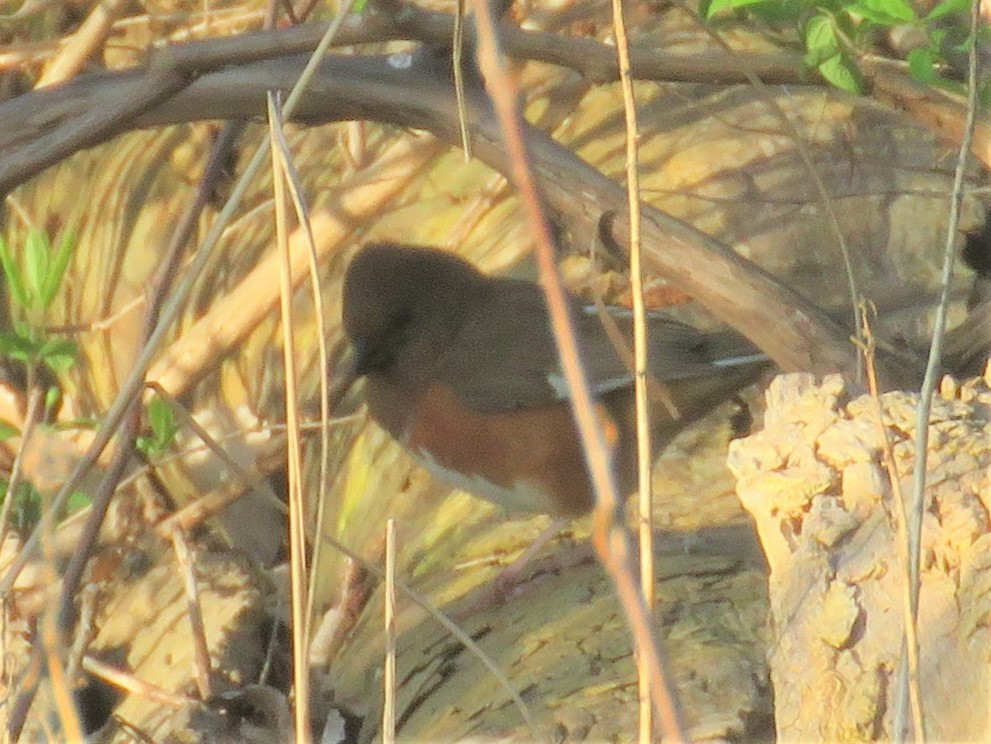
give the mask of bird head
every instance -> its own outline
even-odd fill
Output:
[[[465,315],[465,304],[486,287],[484,275],[468,263],[449,253],[433,249],[383,242],[366,245],[353,259],[346,272],[344,280],[342,318],[344,331],[354,348],[353,374],[355,378],[371,374],[387,374],[424,375],[431,366],[439,361],[448,343],[460,329],[460,321]]]

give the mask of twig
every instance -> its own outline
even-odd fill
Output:
[[[5,155],[2,171],[32,173],[59,162],[73,153],[104,141],[117,130],[122,122],[131,121],[141,113],[168,99],[189,82],[190,78],[178,71],[171,63],[167,55],[163,55],[157,64],[150,68],[142,85],[122,96],[119,91],[108,90],[94,98],[87,113],[64,123],[55,131],[41,133],[29,144]],[[0,178],[0,192],[9,191],[17,182]]]
[[[100,595],[100,589],[96,584],[92,583],[84,586],[79,593],[80,597],[80,611],[75,634],[66,664],[66,674],[68,679],[75,680],[81,668],[83,658],[96,634],[95,622],[97,609],[97,601]]]
[[[586,377],[580,363],[575,333],[568,311],[565,294],[554,259],[552,241],[529,166],[523,141],[524,133],[518,108],[516,85],[505,69],[490,7],[485,0],[474,0],[475,17],[478,28],[478,55],[498,117],[514,180],[521,197],[528,224],[537,246],[537,259],[541,280],[547,299],[551,322],[576,421],[596,495],[594,529],[596,550],[615,584],[632,630],[638,653],[651,668],[651,687],[665,737],[672,741],[684,740],[677,712],[662,692],[667,686],[651,624],[634,579],[628,536],[617,517],[621,503],[610,467],[611,457],[595,413]]]
[[[453,620],[447,615],[432,605],[430,601],[403,582],[396,580],[396,588],[442,626],[480,661],[510,698],[520,713],[529,730],[531,737],[536,741],[544,739],[528,706],[501,669],[484,649]],[[383,568],[368,560],[333,538],[326,535],[319,535],[320,540],[349,558],[380,579],[384,581],[385,573]]]
[[[644,261],[754,341],[785,370],[852,371],[858,357],[849,350],[850,331],[768,273],[696,229],[656,209],[643,206]],[[386,57],[328,58],[321,68],[319,90],[305,100],[305,122],[363,118],[428,129],[450,142],[457,142],[457,112],[449,81],[437,74],[437,64],[398,69]],[[168,101],[127,126],[152,126],[194,118],[262,115],[257,102],[263,90],[287,88],[298,76],[299,60],[285,58],[204,75]],[[527,146],[546,201],[571,221],[572,230],[593,233],[603,211],[626,209],[626,191],[545,134],[525,125]],[[474,154],[488,165],[507,173],[511,171],[497,123],[484,99],[474,93],[469,96]],[[919,364],[908,351],[895,363],[887,350],[877,361],[882,386],[917,384]],[[12,115],[43,118],[47,108],[21,99]],[[114,78],[122,94],[136,81],[126,75]],[[615,242],[628,242],[620,233]]]
[[[919,82],[906,73],[904,63],[872,57],[861,59],[859,66],[869,81],[872,98],[903,112],[922,124],[944,141],[959,144],[970,129],[972,138],[970,152],[987,167],[991,169],[991,125],[987,120],[969,122],[969,107],[965,100],[958,96]]]
[[[867,312],[862,308],[861,317],[864,324],[859,338],[865,358],[865,369],[871,397],[875,407],[875,416],[882,446],[884,463],[891,486],[894,504],[892,508],[897,529],[897,539],[900,557],[904,571],[902,584],[904,633],[902,647],[902,667],[907,661],[909,672],[909,691],[915,731],[924,731],[922,700],[919,683],[920,679],[918,633],[916,616],[912,608],[912,586],[908,531],[908,520],[905,500],[901,486],[901,480],[887,428],[884,422],[883,412],[874,363],[875,339],[868,322]]]
[[[112,685],[127,692],[158,703],[177,709],[191,704],[194,700],[174,693],[107,664],[91,656],[84,656],[82,663],[83,668],[92,675],[103,680]]]
[[[136,400],[123,413],[123,420],[118,430],[113,433],[121,437],[103,479],[92,497],[90,511],[76,547],[63,574],[59,614],[61,630],[66,633],[70,632],[75,623],[76,615],[74,605],[75,597],[113,496],[131,458],[132,451],[131,444],[138,432],[140,419],[140,408]],[[42,524],[54,524],[54,520],[63,508],[63,504],[57,504],[56,500],[66,489],[64,485],[42,518]],[[31,541],[35,533],[25,544],[5,579],[15,579],[21,560],[31,556]],[[82,472],[82,467],[86,460],[85,456],[68,478],[71,484],[75,473]],[[92,445],[86,454],[92,453]]]
[[[76,334],[91,331],[101,332],[111,330],[114,325],[125,316],[137,309],[147,301],[144,293],[139,293],[129,300],[122,304],[120,308],[109,315],[89,322],[71,323],[47,327],[45,332],[56,334]]]
[[[979,2],[971,2],[970,41],[968,55],[968,76],[967,119],[959,150],[951,195],[941,281],[941,296],[934,321],[933,333],[925,375],[920,393],[916,424],[915,467],[913,482],[913,502],[910,521],[909,540],[911,609],[917,623],[921,582],[921,551],[923,519],[926,506],[926,481],[928,454],[929,420],[933,396],[938,382],[942,360],[942,353],[956,252],[956,238],[963,196],[963,183],[974,132],[978,100],[978,78],[977,33],[980,16]],[[909,686],[906,665],[901,664],[899,670],[896,692],[895,729],[892,733],[895,741],[902,741],[905,735],[905,720]],[[914,736],[921,740],[926,736],[924,730],[915,730]]]
[[[787,53],[732,55],[673,54],[651,48],[631,48],[631,73],[634,79],[726,85],[748,82],[748,75],[755,75],[767,85],[822,86],[819,75],[803,73],[801,56]],[[170,46],[171,62],[180,74],[196,75],[313,50],[321,35],[317,24],[199,41]],[[619,74],[615,50],[597,41],[522,29],[504,23],[499,26],[506,53],[511,57],[549,63],[573,69],[595,84],[616,81]],[[902,67],[883,60],[865,59],[862,67],[873,85],[874,95],[907,111],[939,133],[958,138],[965,112],[952,98],[913,83]],[[406,5],[402,14],[364,14],[357,23],[350,23],[339,34],[335,45],[342,46],[407,39],[433,43],[449,43],[455,21],[450,14],[425,11]],[[55,101],[30,105],[36,97],[28,95],[16,98],[16,111],[4,111],[5,131],[0,132],[0,147],[26,137],[45,137],[50,144],[61,142],[64,135],[57,128],[80,119],[78,112],[67,111],[63,103],[73,94],[69,91],[48,91]],[[15,160],[0,166],[0,190],[11,187],[45,165],[34,165],[24,172]],[[986,163],[991,162],[991,127],[981,126],[977,154]],[[122,97],[137,99],[156,87],[153,79],[124,89],[115,85]],[[107,108],[93,99],[92,77],[79,81],[81,99],[99,109]],[[131,71],[107,75],[125,80],[129,86],[137,81]],[[123,119],[114,122],[119,127],[129,122]]]
[[[9,525],[9,516],[14,503],[18,500],[18,492],[21,482],[24,457],[33,434],[36,425],[41,415],[42,391],[36,387],[29,391],[26,411],[20,439],[6,487],[6,495],[0,513],[0,547],[4,544],[8,533]]]
[[[210,659],[199,595],[199,590],[195,574],[195,567],[191,549],[184,531],[179,525],[175,525],[172,530],[171,539],[176,555],[179,568],[184,578],[184,587],[186,595],[187,611],[190,623],[193,642],[194,660],[193,676],[196,683],[201,700],[206,701],[211,697],[210,672]]]
[[[206,448],[220,459],[226,467],[239,476],[239,481],[244,485],[260,479],[264,479],[264,475],[251,472],[227,452],[224,448],[186,409],[180,402],[160,385],[154,382],[148,382],[147,387],[155,392],[167,405],[184,426],[189,427]],[[269,485],[264,483],[254,488],[269,504],[278,509],[284,509],[284,505]],[[184,510],[180,510],[165,520],[162,524],[181,522],[183,529],[188,529],[193,525],[174,519]],[[168,534],[162,536],[168,538]]]
[[[854,320],[854,327],[858,342],[863,340],[859,336],[864,324],[861,314],[861,296],[849,247],[845,236],[832,198],[801,137],[797,127],[771,93],[767,84],[757,75],[744,67],[744,73],[748,81],[775,114],[794,143],[796,150],[815,188],[832,230],[843,262]],[[694,11],[688,11],[698,24],[725,52],[742,60],[746,56],[737,52]],[[863,375],[860,364],[861,355],[856,355],[856,380],[863,380]]]
[[[270,317],[278,302],[278,285],[271,279],[278,276],[278,254],[273,251],[256,265],[235,287],[215,302],[209,312],[186,329],[182,336],[167,348],[149,371],[148,378],[156,381],[173,395],[180,396],[195,386],[216,362],[239,348],[242,341],[263,320]],[[433,138],[411,136],[399,140],[388,148],[377,161],[341,183],[341,196],[334,211],[318,212],[312,216],[308,230],[320,238],[316,242],[318,263],[330,259],[353,234],[355,223],[364,216],[382,210],[420,176],[426,163],[443,151],[444,145]],[[306,241],[307,232],[299,229],[292,239],[292,261],[294,286],[303,280],[312,261]]]
[[[58,607],[51,602],[46,602],[38,628],[35,644],[39,646],[43,656],[48,680],[48,686],[61,729],[58,733],[68,741],[82,741],[83,735],[80,714],[76,707],[73,692],[74,688],[73,681],[67,674],[59,619]],[[57,586],[57,571],[51,530],[47,530],[43,535],[43,552],[45,559],[43,574],[49,586],[53,589]],[[22,710],[26,713],[36,688],[30,688],[16,696],[17,701],[27,700]]]
[[[57,56],[52,60],[37,84],[39,88],[61,83],[73,77],[103,44],[109,36],[114,24],[129,4],[126,0],[104,0],[95,4],[87,18],[67,40]]]
[[[396,604],[395,599],[396,544],[395,519],[389,518],[386,525],[384,628],[386,647],[383,673],[384,699],[381,737],[384,744],[394,744],[396,732],[396,629],[395,616]]]
[[[9,697],[6,703],[9,707],[7,716],[4,743],[10,742],[16,744],[20,736],[37,689],[42,677],[43,667],[43,656],[41,644],[36,642],[32,647],[28,661],[18,680],[17,694]],[[4,605],[9,603],[4,599]]]
[[[252,489],[263,494],[268,503],[278,499],[266,481],[266,475],[262,473],[251,473],[238,466],[236,480],[227,481],[219,488],[189,503],[156,525],[154,529],[158,536],[166,539],[175,525],[190,531],[224,509],[232,503],[242,498],[246,490]],[[279,501],[279,511],[285,512],[287,507]]]
[[[622,0],[612,0],[613,24],[620,70],[620,85],[623,97],[626,133],[626,165],[630,240],[629,251],[634,337],[634,361],[635,405],[638,463],[638,517],[640,580],[643,599],[649,618],[653,616],[654,593],[652,457],[648,387],[648,355],[641,247],[641,228],[638,144],[639,132],[631,73],[630,52]],[[645,659],[638,654],[637,663],[639,695],[639,742],[649,744],[653,739],[653,719],[650,669]],[[658,693],[668,697],[665,706],[675,711],[670,689],[663,689]]]
[[[8,190],[26,178],[81,148],[92,146],[133,125],[134,115],[165,99],[194,78],[210,72],[313,50],[321,36],[318,26],[303,26],[172,45],[153,54],[147,74],[136,70],[90,76],[78,82],[91,115],[70,112],[64,105],[45,103],[35,107],[28,105],[38,94],[17,97],[19,116],[26,117],[24,129],[18,127],[16,117],[8,121],[0,135],[0,148],[29,136],[31,144],[6,151],[0,170],[0,191]],[[798,57],[777,55],[740,59],[665,54],[647,49],[632,51],[633,74],[636,78],[719,83],[742,82],[741,65],[771,83],[803,84]],[[504,24],[500,27],[507,36],[515,56],[571,67],[597,83],[616,79],[618,74],[614,50],[596,41],[522,30]],[[349,45],[404,38],[449,43],[454,22],[450,14],[425,12],[406,6],[400,20],[366,14],[360,24],[350,25],[338,34],[337,45]],[[104,98],[94,96],[93,81],[111,76],[126,83],[111,85]],[[71,91],[47,91],[57,101],[65,101]],[[343,8],[335,23],[344,19],[350,7]]]
[[[239,124],[229,124],[215,145],[194,198],[174,231],[165,256],[154,277],[145,315],[142,337],[147,340],[152,336],[163,303],[180,264],[182,254],[195,226],[199,216],[221,174],[227,151],[240,131]],[[75,552],[64,574],[60,614],[63,628],[67,633],[73,621],[72,605],[87,562],[95,544],[111,499],[130,460],[132,442],[139,428],[139,411],[135,405],[128,416],[126,407],[122,418],[124,425],[120,433],[120,443],[105,477],[93,499],[91,511]],[[72,479],[81,479],[100,455],[103,446],[98,450],[94,442],[69,479],[72,490],[77,486]],[[62,494],[71,492],[67,483],[53,501],[57,501]],[[108,430],[105,421],[106,443],[115,432]],[[27,544],[22,552],[28,552]]]
[[[464,158],[466,162],[470,161],[472,156],[470,139],[468,127],[468,116],[465,89],[463,59],[465,0],[457,0],[454,20],[452,57],[453,71],[458,112],[459,130]]]
[[[289,553],[291,600],[295,741],[307,744],[311,741],[309,669],[307,599],[305,505],[303,501],[301,447],[298,423],[296,348],[292,306],[293,288],[286,207],[287,193],[288,146],[284,137],[282,117],[276,95],[268,92],[268,118],[271,146],[276,232],[280,257],[280,291],[287,436],[287,452],[289,520]]]
[[[80,716],[73,693],[74,689],[72,681],[66,673],[66,667],[64,663],[57,616],[54,607],[49,607],[44,613],[40,630],[45,656],[49,686],[61,728],[60,734],[69,742],[85,741]]]
[[[115,433],[143,386],[145,373],[189,295],[195,282],[208,262],[229,220],[238,207],[250,183],[262,165],[267,154],[267,140],[263,140],[261,144],[233,189],[231,195],[206,236],[195,258],[190,264],[187,276],[163,308],[157,325],[133,363],[131,374],[123,383],[117,397],[106,414],[103,425],[86,453],[57,494],[53,497],[52,512],[58,512],[63,507],[69,496],[96,461]],[[297,83],[289,97],[283,110],[286,116],[290,116],[314,70],[344,18],[343,13],[329,27],[311,62],[296,79]],[[37,550],[40,531],[45,528],[50,515],[45,515],[0,583],[0,598],[9,593],[17,576]]]
[[[53,517],[61,511],[69,497],[115,435],[119,434],[121,442],[99,492],[94,499],[91,514],[85,528],[83,545],[94,545],[115,487],[130,457],[130,443],[137,431],[139,410],[136,404],[147,369],[220,239],[224,227],[238,207],[248,185],[260,168],[268,152],[264,139],[235,187],[189,268],[189,273],[159,315],[156,301],[148,316],[159,319],[133,365],[132,373],[124,382],[92,444],[61,488],[55,495],[49,508],[0,583],[0,599],[9,594],[18,575],[37,550],[42,534],[51,529]],[[59,624],[63,629],[71,626],[73,618],[73,598],[88,558],[88,550],[82,549],[74,554],[63,578],[63,589],[59,611]],[[298,79],[286,103],[285,112],[291,113],[323,54],[344,18],[343,14],[330,24],[320,45]],[[18,695],[8,722],[8,734],[16,740],[22,728],[36,688],[32,687]],[[166,83],[174,78],[167,69],[162,80],[162,96],[172,91]],[[78,130],[82,134],[88,131],[84,122]],[[142,99],[135,104],[143,107],[147,102]],[[123,422],[123,430],[118,433],[118,426]],[[114,110],[122,110],[120,103]]]

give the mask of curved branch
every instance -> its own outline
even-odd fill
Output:
[[[852,372],[855,355],[849,331],[804,298],[722,244],[657,209],[645,205],[643,228],[644,251],[649,265],[757,343],[785,370],[806,370],[821,374],[832,371]],[[460,138],[448,56],[434,48],[420,47],[409,59],[401,56],[331,56],[325,59],[297,111],[296,120],[310,124],[357,119],[366,119],[430,131],[455,146]],[[287,90],[306,60],[302,55],[290,55],[204,74],[175,93],[129,119],[108,117],[92,130],[88,145],[104,141],[128,130],[206,119],[263,117],[266,90]],[[7,133],[25,131],[26,122],[42,123],[47,133],[25,145],[13,145],[0,162],[0,190],[10,188],[25,177],[25,168],[38,167],[30,158],[46,139],[56,143],[64,130],[76,126],[80,117],[94,119],[108,96],[147,96],[156,79],[155,71],[108,73],[79,80],[60,89],[29,94],[0,107],[0,117],[8,123]],[[625,209],[626,190],[542,132],[528,127],[527,148],[545,198],[561,214],[568,217],[576,233],[593,234],[604,211]],[[467,92],[473,151],[479,159],[505,174],[508,170],[501,135],[488,101],[476,80]],[[915,383],[918,367],[914,361],[880,359],[878,368],[886,385]]]
[[[34,91],[0,105],[0,118],[10,125],[0,132],[0,148],[35,142],[31,151],[15,150],[15,161],[6,163],[0,176],[0,192],[67,156],[66,140],[80,148],[93,145],[113,134],[101,131],[100,121],[83,121],[71,138],[63,132],[54,137],[49,136],[53,128],[74,114],[75,99],[95,96],[94,90],[105,90],[101,82],[109,73],[121,87],[108,90],[111,100],[94,108],[97,117],[125,119],[164,98],[188,80],[225,69],[312,52],[322,35],[322,24],[311,24],[285,29],[278,29],[176,44],[152,53],[148,68],[85,76],[63,86]],[[632,77],[643,80],[702,83],[718,85],[744,83],[754,74],[768,84],[820,84],[818,79],[802,75],[800,57],[786,54],[748,55],[719,52],[702,55],[672,54],[646,47],[630,48]],[[504,23],[499,27],[506,54],[512,57],[558,65],[577,71],[592,84],[618,80],[618,66],[613,48],[596,40],[521,29]],[[453,17],[448,14],[404,6],[389,15],[367,13],[347,21],[334,43],[340,47],[400,40],[421,41],[427,50],[447,52],[453,30]],[[136,82],[150,71],[172,78],[166,83]]]

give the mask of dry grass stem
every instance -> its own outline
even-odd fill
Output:
[[[0,545],[4,544],[8,533],[10,516],[13,505],[17,500],[17,494],[21,481],[24,456],[27,451],[41,412],[42,390],[34,389],[29,392],[27,407],[22,426],[22,430],[6,487],[6,496],[0,509]]]
[[[45,662],[48,685],[58,717],[61,733],[68,742],[84,741],[83,729],[73,692],[75,688],[73,682],[66,673],[61,635],[59,631],[58,602],[49,602],[43,614],[40,632],[40,640],[44,650]]]
[[[103,662],[91,656],[86,655],[83,659],[82,664],[83,669],[92,675],[124,691],[162,704],[175,709],[179,709],[191,703],[191,699],[171,692]]]
[[[396,737],[396,608],[395,584],[396,580],[396,543],[395,520],[390,518],[386,524],[385,580],[384,615],[384,628],[386,647],[383,672],[384,700],[382,719],[382,744],[394,744]]]
[[[227,225],[240,205],[249,185],[261,168],[268,154],[268,140],[262,140],[207,234],[189,267],[186,275],[162,308],[156,325],[133,363],[131,373],[121,385],[117,396],[104,417],[103,425],[98,431],[90,447],[53,498],[50,506],[0,583],[0,598],[9,594],[20,572],[37,552],[42,532],[49,528],[54,514],[61,512],[71,494],[94,465],[126,417],[144,384],[145,376],[198,279],[208,263]],[[283,115],[290,116],[302,93],[350,8],[350,2],[345,9],[329,26],[290,94],[283,109]],[[122,114],[133,108],[143,109],[147,102],[139,100],[128,102],[109,114]],[[157,84],[160,91],[153,96],[165,95],[171,86],[167,77]],[[79,144],[71,136],[68,146],[73,147]]]
[[[670,696],[664,693],[668,686],[649,615],[640,595],[629,550],[629,536],[616,519],[621,503],[610,466],[610,454],[596,416],[585,374],[580,364],[576,338],[568,312],[565,292],[556,267],[551,237],[527,159],[516,84],[506,70],[500,51],[491,9],[484,0],[475,0],[474,5],[478,34],[478,56],[497,114],[512,172],[537,249],[537,260],[551,321],[581,440],[585,451],[596,496],[594,539],[596,550],[615,584],[633,635],[638,655],[650,666],[651,688],[663,733],[671,741],[684,741],[681,724]]]
[[[902,665],[908,664],[908,688],[915,732],[924,731],[924,719],[920,686],[920,669],[917,615],[913,610],[912,599],[913,591],[908,522],[905,501],[901,486],[901,480],[887,428],[885,424],[874,362],[875,338],[869,324],[866,308],[862,308],[861,317],[864,324],[860,336],[865,362],[866,375],[870,393],[875,406],[876,419],[883,450],[883,460],[890,484],[893,503],[891,508],[898,532],[899,557],[904,570],[903,583],[903,640]]]
[[[936,313],[925,376],[922,384],[916,424],[915,465],[913,488],[913,503],[909,525],[909,564],[912,614],[917,620],[921,580],[922,542],[923,519],[926,506],[926,476],[928,460],[928,448],[929,422],[932,400],[941,373],[942,355],[957,248],[956,243],[961,210],[967,161],[972,148],[978,104],[978,67],[977,34],[980,21],[980,7],[975,1],[971,6],[971,18],[967,84],[968,88],[966,121],[959,149],[951,194],[941,279],[941,294]],[[901,741],[905,734],[905,711],[910,698],[908,678],[903,664],[898,675],[894,737]],[[919,741],[925,738],[925,729],[916,729],[913,733]]]
[[[422,609],[442,626],[482,663],[512,701],[529,729],[529,733],[535,741],[544,739],[529,708],[506,675],[485,650],[451,618],[439,610],[425,597],[397,579],[395,585],[400,592]],[[383,581],[386,573],[383,568],[365,559],[340,542],[326,535],[321,535],[320,540],[357,563]]]
[[[194,653],[194,664],[193,677],[196,683],[201,700],[207,701],[211,696],[210,671],[210,658],[195,572],[195,559],[187,538],[181,527],[177,526],[172,531],[171,537],[179,568],[184,580],[184,590],[186,595],[187,613],[190,622]]]
[[[465,0],[457,0],[454,21],[452,59],[458,114],[459,133],[465,162],[469,162],[472,156],[468,120],[468,111],[465,96],[464,69],[463,64]]]
[[[308,618],[306,542],[306,507],[303,497],[302,457],[299,427],[295,337],[292,302],[293,290],[287,208],[288,190],[286,185],[290,154],[283,133],[283,121],[275,94],[270,93],[268,99],[273,178],[276,234],[280,258],[279,269],[285,391],[289,519],[289,549],[292,651],[293,705],[296,741],[305,744],[311,741],[308,633],[309,625]]]
[[[36,87],[41,88],[64,82],[74,76],[103,45],[109,36],[116,21],[130,5],[126,0],[103,0],[94,5],[89,15],[76,32],[66,39],[59,52],[50,62]]]
[[[653,512],[652,469],[653,462],[650,429],[650,403],[648,393],[647,329],[644,296],[642,256],[638,141],[639,131],[631,72],[630,53],[622,0],[612,0],[613,26],[618,57],[626,130],[626,167],[629,208],[630,267],[634,330],[634,371],[638,461],[638,522],[640,577],[643,600],[649,616],[653,613],[654,597]],[[639,741],[646,744],[653,740],[653,721],[650,668],[642,655],[637,655],[637,667],[639,694]],[[671,691],[664,689],[659,693],[670,697]],[[674,702],[670,700],[665,704],[674,710]]]
[[[232,290],[214,303],[210,311],[193,325],[165,351],[149,372],[148,377],[176,396],[181,396],[195,385],[218,359],[226,357],[264,320],[270,317],[278,302],[278,254],[273,250]],[[342,186],[342,197],[336,212],[313,212],[308,228],[295,230],[290,240],[290,263],[294,288],[304,279],[314,260],[310,250],[308,234],[312,234],[318,263],[325,261],[351,237],[355,226],[389,204],[418,178],[425,166],[442,151],[443,146],[433,137],[409,137],[399,139],[373,164],[350,177]]]
[[[79,673],[82,668],[82,661],[97,631],[95,623],[99,597],[100,589],[96,584],[90,583],[83,586],[79,592],[79,599],[80,611],[72,646],[66,664],[66,675],[69,680],[76,680]]]

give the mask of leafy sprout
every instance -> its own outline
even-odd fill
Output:
[[[45,328],[49,311],[63,283],[75,246],[75,235],[71,231],[64,234],[54,249],[48,236],[40,230],[33,229],[28,232],[19,260],[4,239],[0,236],[0,265],[12,299],[13,330],[0,333],[0,354],[25,363],[31,368],[43,364],[57,374],[65,372],[75,362],[76,346],[70,340],[50,337]]]
[[[908,0],[702,0],[701,11],[710,22],[725,16],[750,16],[772,26],[791,26],[797,30],[805,50],[805,63],[835,87],[855,93],[863,93],[864,81],[857,64],[859,57],[870,49],[879,33],[901,26],[913,26],[923,31],[924,45],[914,49],[907,56],[908,71],[918,82],[942,88],[957,89],[959,84],[941,75],[949,54],[960,51],[960,43],[952,41],[947,26],[953,15],[966,13],[972,0],[942,0],[923,16],[919,15],[914,5]],[[966,39],[964,46],[974,42]]]

